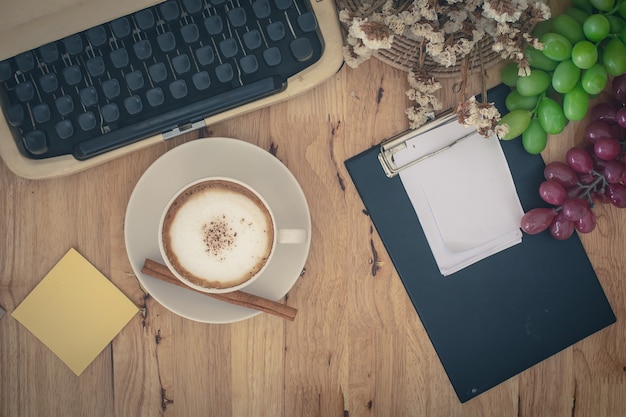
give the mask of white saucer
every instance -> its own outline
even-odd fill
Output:
[[[302,272],[310,249],[311,231],[310,211],[302,189],[293,175],[278,159],[263,149],[247,142],[235,139],[213,137],[190,141],[171,150],[155,161],[145,172],[136,184],[128,203],[125,221],[125,243],[131,265],[142,286],[155,300],[174,313],[192,320],[209,323],[228,323],[243,320],[259,314],[258,311],[230,304],[165,283],[141,273],[146,257],[163,263],[158,244],[158,227],[160,216],[171,196],[183,186],[191,181],[208,176],[223,176],[241,180],[258,190],[272,208],[278,228],[301,228],[307,230],[307,238],[304,243],[278,245],[274,256],[264,273],[253,283],[246,287],[244,291],[278,301],[288,292]]]

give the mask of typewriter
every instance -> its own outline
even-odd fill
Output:
[[[342,37],[334,3],[330,0],[170,0],[150,5],[140,2],[58,0],[42,3],[35,0],[23,0],[2,12],[0,31],[0,101],[3,115],[0,119],[0,155],[8,167],[20,176],[33,179],[62,176],[80,171],[158,142],[292,97],[314,87],[332,76],[342,65]]]

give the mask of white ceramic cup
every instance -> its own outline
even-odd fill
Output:
[[[210,293],[222,293],[240,290],[255,281],[266,270],[279,244],[300,244],[306,241],[306,230],[298,228],[278,229],[272,209],[260,193],[249,185],[235,179],[226,177],[209,177],[196,180],[186,185],[173,195],[165,207],[159,223],[158,240],[162,258],[174,276],[191,288]]]

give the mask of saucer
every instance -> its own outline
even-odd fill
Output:
[[[289,291],[303,270],[310,249],[311,231],[310,211],[303,191],[292,173],[274,156],[260,147],[238,139],[211,137],[187,142],[165,153],[148,168],[137,183],[130,197],[126,212],[124,231],[127,253],[134,272],[143,288],[159,303],[174,313],[192,320],[208,323],[229,323],[243,320],[258,315],[259,311],[226,303],[192,291],[165,283],[142,273],[141,269],[146,258],[164,263],[159,251],[158,238],[159,219],[171,196],[186,184],[198,179],[210,176],[223,176],[240,180],[255,188],[264,198],[273,210],[278,228],[301,228],[307,231],[307,239],[301,244],[284,244],[276,246],[276,252],[263,274],[253,283],[246,287],[244,291],[273,300],[279,300]]]

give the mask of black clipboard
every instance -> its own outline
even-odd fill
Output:
[[[379,161],[381,146],[375,146],[345,161],[345,165],[441,361],[459,400],[465,402],[613,323],[616,319],[577,234],[565,241],[556,241],[547,232],[537,235],[524,235],[521,243],[485,259],[447,277],[441,275],[414,210],[399,177],[388,178]],[[543,179],[544,163],[541,156],[527,154],[518,140],[503,141],[502,145],[524,210],[547,205],[539,197],[538,188]],[[504,113],[504,100],[510,90],[503,84],[488,91],[488,98]]]

